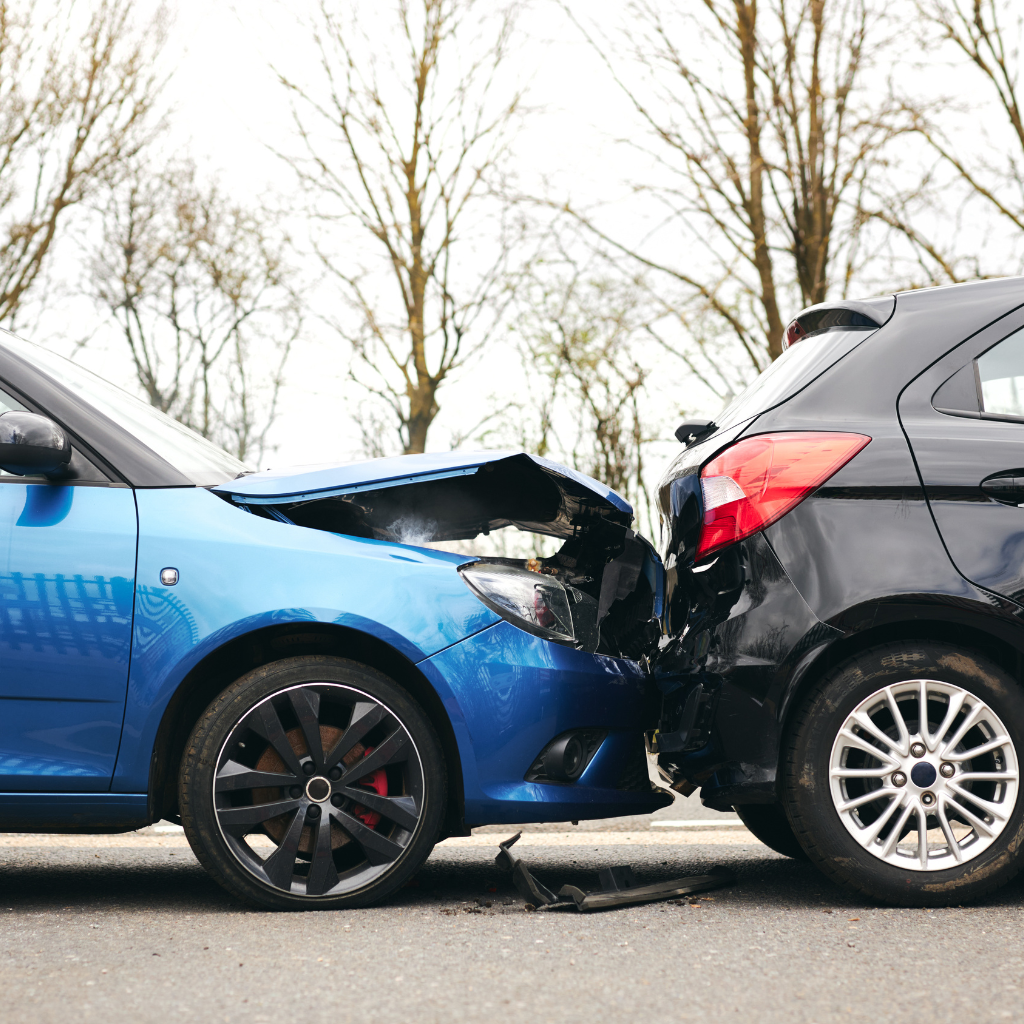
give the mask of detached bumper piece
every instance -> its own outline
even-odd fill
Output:
[[[565,885],[556,894],[535,878],[522,861],[512,855],[511,848],[521,836],[520,832],[501,843],[494,863],[501,869],[511,873],[513,883],[522,897],[537,908],[574,905],[578,911],[584,912],[672,898],[692,893],[714,889],[733,883],[737,876],[726,868],[715,868],[707,874],[687,877],[649,885],[639,885],[631,867],[619,866],[603,869],[599,872],[600,889],[586,893],[575,886]]]

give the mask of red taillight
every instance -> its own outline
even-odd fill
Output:
[[[760,435],[742,440],[723,451],[703,468],[701,475],[704,509],[704,518],[696,556],[698,560],[722,548],[745,538],[777,521],[835,473],[869,443],[870,437],[853,433],[794,432]]]
[[[803,339],[807,333],[798,320],[793,320],[787,327],[782,340],[782,349],[786,350]]]

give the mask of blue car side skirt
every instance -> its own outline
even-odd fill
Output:
[[[148,797],[146,793],[86,793],[78,792],[58,793],[0,792],[0,832],[97,833],[119,833],[132,831],[149,824]]]

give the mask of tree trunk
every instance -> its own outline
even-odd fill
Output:
[[[756,84],[756,62],[757,0],[735,0],[737,34],[740,44],[744,78],[746,106],[744,128],[749,154],[748,187],[748,217],[753,236],[753,260],[761,285],[760,299],[766,316],[765,332],[770,358],[774,361],[782,352],[783,327],[777,303],[772,258],[768,244],[766,219],[764,211],[763,194],[765,167],[761,149],[761,114],[758,103]]]

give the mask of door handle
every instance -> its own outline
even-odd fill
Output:
[[[1024,504],[1024,469],[1013,469],[999,472],[983,480],[980,485],[982,491],[988,496],[1001,503],[1018,506]]]

